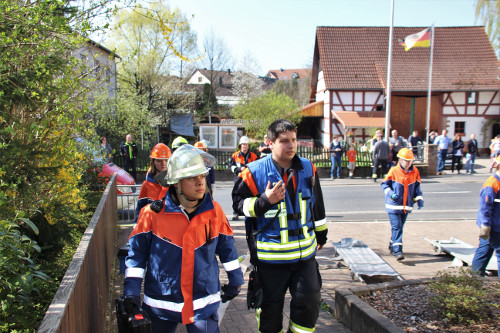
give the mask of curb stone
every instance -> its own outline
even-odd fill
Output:
[[[335,317],[347,328],[357,333],[400,333],[405,332],[401,328],[392,323],[388,318],[360,299],[360,297],[369,295],[375,292],[391,289],[399,288],[410,285],[422,284],[429,283],[432,279],[426,278],[421,279],[387,282],[365,286],[343,287],[335,288]]]

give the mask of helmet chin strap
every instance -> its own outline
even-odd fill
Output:
[[[186,196],[183,192],[180,183],[178,183],[178,197],[181,205],[185,207],[186,208],[193,209],[198,207],[201,203],[204,197],[201,199],[191,199]]]

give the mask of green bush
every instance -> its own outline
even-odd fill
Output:
[[[458,271],[454,272],[438,272],[436,279],[428,286],[435,296],[430,299],[430,304],[451,323],[464,323],[471,324],[486,319],[490,315],[488,295],[482,288],[482,282],[468,270],[462,268]]]
[[[33,305],[35,304],[33,297],[38,293],[38,289],[35,284],[36,280],[49,281],[49,276],[39,270],[39,265],[35,264],[33,258],[33,254],[40,251],[38,244],[33,240],[27,236],[23,229],[29,229],[32,233],[38,234],[38,229],[31,221],[25,218],[24,212],[18,212],[16,216],[12,221],[6,220],[0,220],[0,298],[1,302],[0,321],[0,331],[12,331],[12,329],[22,327],[30,327],[30,323],[27,314],[32,312]]]

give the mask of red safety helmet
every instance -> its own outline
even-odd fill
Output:
[[[415,160],[414,154],[413,154],[412,150],[411,150],[407,148],[404,148],[400,149],[397,155],[397,157],[404,160],[411,161]]]
[[[171,155],[171,151],[166,145],[162,143],[157,143],[159,144],[155,145],[151,152],[150,157],[152,159],[169,159]]]

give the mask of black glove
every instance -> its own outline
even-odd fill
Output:
[[[222,303],[224,303],[231,300],[240,294],[241,286],[233,286],[226,284],[225,285],[221,287],[222,292],[221,299]]]
[[[327,234],[328,230],[324,230],[322,231],[315,231],[317,241],[318,245],[322,245],[326,244],[327,238]]]
[[[124,306],[127,314],[132,315],[140,309],[141,301],[139,296],[127,295],[129,296],[124,296],[123,301]]]

